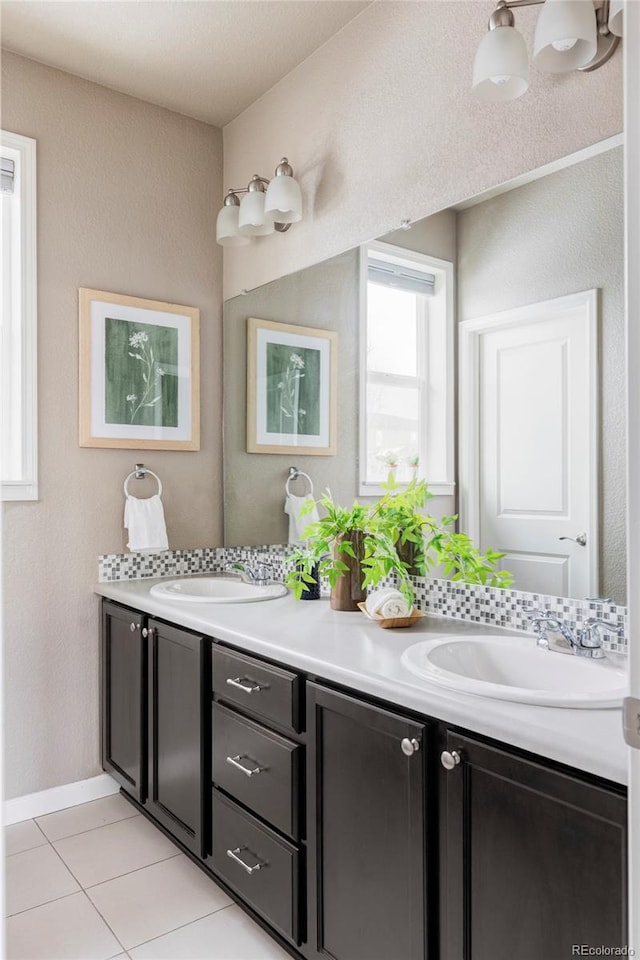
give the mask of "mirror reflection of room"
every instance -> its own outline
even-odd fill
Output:
[[[225,543],[238,545],[287,543],[288,529],[282,493],[288,467],[279,455],[251,457],[245,447],[246,381],[246,318],[250,316],[339,331],[338,447],[336,457],[295,457],[296,466],[312,477],[316,492],[329,487],[337,503],[378,496],[381,482],[391,473],[398,483],[425,478],[432,494],[428,510],[437,517],[459,514],[459,525],[484,550],[489,547],[506,553],[500,564],[514,575],[514,588],[560,596],[606,596],[625,603],[625,505],[620,482],[624,474],[623,164],[621,147],[613,141],[573,156],[502,187],[394,231],[373,242],[226,301],[224,315],[225,389]],[[261,494],[251,502],[246,492],[259,487]],[[467,365],[462,389],[461,364]]]

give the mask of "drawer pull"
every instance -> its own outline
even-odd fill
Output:
[[[248,694],[257,693],[264,689],[269,689],[265,686],[261,686],[257,683],[246,678],[239,677],[237,678],[227,678],[226,683],[235,688],[239,689]]]
[[[243,759],[247,760],[251,759],[242,755],[238,755],[234,757],[230,756],[226,756],[226,762],[237,769],[244,773],[247,777],[251,777],[260,773],[267,768],[261,767],[257,765],[251,768],[246,766],[242,763]],[[255,761],[249,761],[253,763]]]
[[[257,862],[253,865],[249,865],[238,855],[249,848],[243,847],[238,847],[234,849],[226,849],[227,856],[237,863],[250,875],[258,871],[268,863],[264,862],[261,862],[252,854],[255,858]]]

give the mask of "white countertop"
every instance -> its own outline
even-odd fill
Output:
[[[621,709],[588,710],[525,705],[449,691],[413,674],[401,664],[401,655],[407,647],[440,634],[509,634],[514,632],[466,621],[430,616],[409,629],[384,630],[361,614],[331,611],[328,600],[296,601],[291,595],[266,602],[229,604],[170,601],[150,596],[150,586],[171,578],[101,582],[94,591],[102,596],[240,648],[397,705],[498,740],[624,785],[627,781],[627,750],[623,739]]]

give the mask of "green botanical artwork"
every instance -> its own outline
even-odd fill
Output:
[[[320,434],[321,350],[295,347],[269,342],[266,346],[267,391],[267,429],[269,433],[311,436]]]
[[[105,419],[106,423],[166,427],[178,427],[178,330],[173,327],[141,323],[106,317],[105,322]]]

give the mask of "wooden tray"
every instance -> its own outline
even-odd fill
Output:
[[[409,615],[404,617],[390,618],[384,618],[378,614],[372,615],[366,610],[366,603],[362,602],[357,604],[361,611],[367,618],[376,623],[384,629],[393,628],[409,627],[427,615],[414,607]]]

